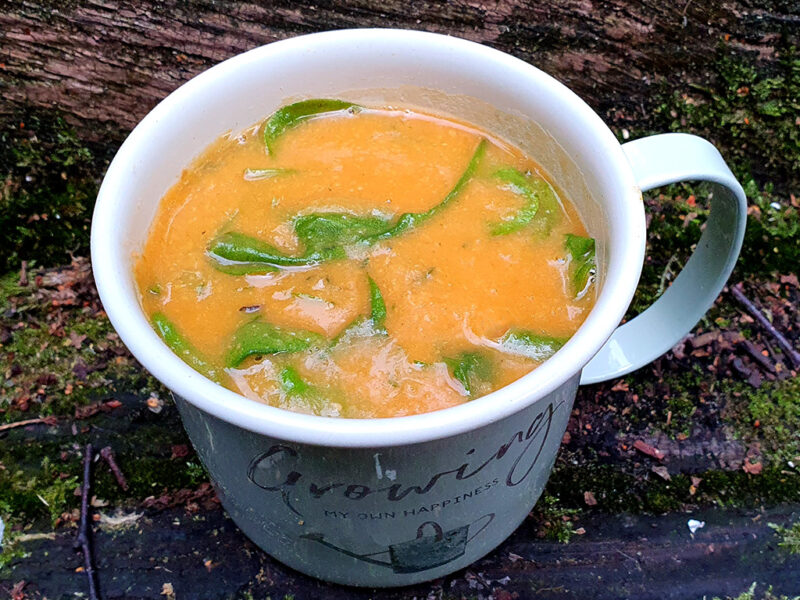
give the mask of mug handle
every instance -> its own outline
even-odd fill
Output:
[[[636,140],[621,146],[631,166],[637,183],[643,191],[669,184],[687,180],[709,181],[712,185],[711,209],[702,235],[692,255],[670,287],[649,307],[636,317],[617,328],[607,342],[583,369],[580,384],[591,384],[619,377],[644,366],[668,351],[688,333],[712,305],[725,284],[735,264],[743,241],[747,212],[746,197],[742,188],[715,147],[705,139],[689,134],[674,133],[656,135]]]

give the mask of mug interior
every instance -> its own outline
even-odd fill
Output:
[[[445,437],[476,428],[515,412],[563,384],[587,363],[618,325],[636,287],[644,253],[644,216],[640,192],[617,141],[596,114],[566,87],[523,61],[471,42],[435,34],[396,30],[345,30],[298,37],[258,48],[217,65],[176,90],[147,115],[128,137],[111,164],[99,192],[92,225],[92,261],[99,293],[113,326],[138,360],[170,389],[203,410],[241,427],[282,439],[336,446],[390,446]],[[204,378],[175,356],[154,332],[140,306],[133,274],[134,259],[144,244],[161,199],[193,159],[222,134],[246,129],[288,101],[312,97],[339,97],[378,105],[395,102],[459,117],[491,131],[533,156],[575,203],[590,234],[598,240],[599,294],[595,307],[577,333],[555,356],[521,379],[486,396],[452,408],[421,415],[384,419],[341,419],[298,414],[251,401]]]

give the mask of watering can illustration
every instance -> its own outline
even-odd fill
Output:
[[[443,565],[464,555],[467,544],[490,524],[494,518],[494,513],[487,513],[472,523],[445,531],[436,521],[426,521],[419,525],[415,538],[413,539],[389,545],[387,550],[365,554],[359,554],[328,542],[321,533],[313,533],[305,534],[299,537],[313,541],[346,555],[368,563],[387,567],[392,569],[394,573],[403,574],[415,573]],[[482,521],[486,521],[470,537],[469,529]],[[388,553],[388,560],[381,560],[375,557]]]

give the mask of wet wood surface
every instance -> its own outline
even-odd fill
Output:
[[[443,579],[407,588],[382,590],[350,588],[325,584],[298,573],[273,560],[251,543],[220,508],[192,515],[180,508],[149,515],[133,512],[117,516],[116,526],[107,520],[97,528],[94,545],[100,592],[107,599],[165,600],[165,589],[173,589],[176,598],[211,600],[227,598],[325,598],[329,599],[472,598],[514,598],[608,600],[622,598],[662,600],[737,595],[755,582],[772,584],[775,593],[792,594],[800,590],[800,557],[778,552],[769,522],[784,523],[796,516],[786,509],[774,509],[767,512],[710,510],[688,515],[638,516],[596,514],[581,522],[587,533],[566,545],[533,540],[525,524],[499,548],[469,568]],[[16,580],[28,580],[30,597],[57,600],[80,597],[86,590],[85,576],[76,572],[83,562],[73,549],[74,531],[66,530],[43,539],[27,541],[24,547],[40,559],[25,562],[15,572]],[[690,517],[706,523],[692,536],[686,525]],[[9,592],[10,582],[0,583],[0,593]]]
[[[757,54],[762,61],[775,61],[775,42],[782,32],[800,26],[797,7],[785,2],[764,6],[744,0],[725,2],[598,0],[411,2],[403,0],[336,2],[215,2],[208,0],[123,1],[95,0],[76,2],[10,2],[0,13],[0,115],[22,110],[57,108],[84,138],[116,144],[163,97],[196,74],[233,55],[276,40],[311,32],[342,28],[391,27],[419,29],[462,37],[506,51],[545,70],[572,88],[612,123],[647,122],[653,95],[663,84],[704,75],[721,41],[726,40],[732,49]]]

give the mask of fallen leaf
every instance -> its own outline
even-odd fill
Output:
[[[25,592],[23,591],[27,584],[26,580],[21,580],[14,585],[11,590],[11,600],[24,600],[26,596]]]
[[[584,500],[587,506],[596,506],[598,503],[592,491],[585,491],[584,494]]]
[[[670,481],[671,477],[668,470],[665,466],[653,466],[650,470],[659,476],[666,481]]]
[[[663,452],[656,448],[648,444],[641,440],[636,440],[633,445],[635,449],[644,454],[650,456],[659,460],[659,461],[664,459],[665,455]]]
[[[615,384],[611,389],[611,391],[625,392],[629,391],[629,387],[628,383],[623,380],[621,380]]]
[[[585,528],[581,527],[579,527],[573,532],[577,535],[584,535],[586,532]]]
[[[71,345],[76,349],[80,349],[83,341],[88,337],[83,334],[78,334],[72,330],[69,335],[69,340]]]
[[[89,418],[100,412],[101,408],[100,403],[94,403],[89,405],[76,407],[74,415],[75,419],[81,420]]]
[[[757,475],[761,473],[763,469],[763,464],[759,462],[755,463],[751,463],[746,459],[742,467],[745,472],[752,475]]]
[[[689,340],[693,348],[700,348],[708,345],[715,341],[719,336],[718,332],[714,331],[715,332],[708,332],[694,337]]]
[[[780,278],[780,283],[785,284],[791,285],[795,287],[800,287],[800,283],[796,274],[790,274],[788,275],[782,275]]]
[[[203,563],[207,571],[210,573],[213,569],[214,568],[220,564],[211,561],[213,560],[209,559],[204,559]]]
[[[171,459],[182,458],[188,456],[189,452],[188,446],[185,444],[180,444],[178,445],[173,445],[171,448],[172,453],[171,455]]]

